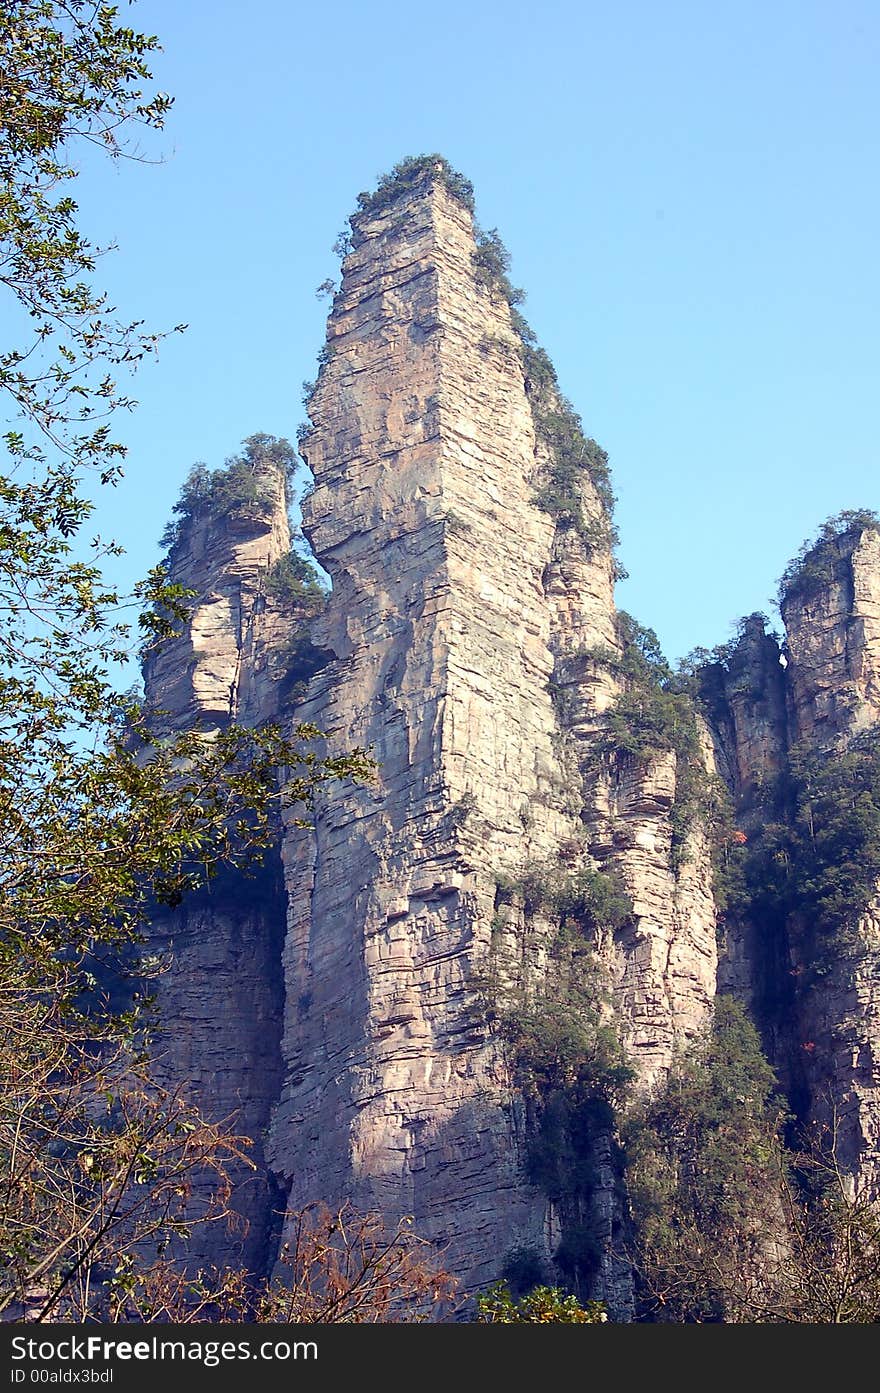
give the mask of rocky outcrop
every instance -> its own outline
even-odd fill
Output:
[[[714,920],[703,852],[678,876],[669,864],[669,813],[675,790],[674,761],[637,771],[603,794],[600,824],[589,737],[617,689],[615,679],[580,655],[616,645],[610,552],[535,502],[552,464],[530,404],[520,343],[504,295],[476,275],[473,218],[439,178],[427,178],[377,211],[359,216],[330,319],[322,372],[309,406],[313,427],[303,447],[316,484],[304,507],[304,529],[333,583],[332,597],[313,637],[336,657],[314,680],[301,714],[326,732],[331,750],[370,745],[380,768],[372,789],[335,789],[318,807],[311,837],[292,829],[284,848],[290,910],[286,950],[285,1083],[272,1128],[271,1155],[293,1210],[315,1197],[414,1215],[416,1228],[444,1246],[447,1260],[471,1288],[497,1276],[506,1251],[525,1244],[552,1254],[553,1210],[528,1178],[523,1108],[501,1043],[477,986],[498,923],[499,887],[538,867],[616,864],[636,903],[632,925],[605,951],[626,1039],[646,1082],[668,1065],[674,1044],[704,1021],[714,974]],[[502,926],[515,953],[527,952],[523,907],[515,896]],[[602,519],[603,503],[585,473],[579,485],[585,517]]]
[[[717,738],[742,826],[750,839],[760,841],[764,821],[785,821],[790,815],[792,760],[821,756],[831,762],[843,756],[864,733],[878,729],[880,707],[880,535],[875,528],[856,525],[825,538],[805,555],[790,577],[780,605],[786,632],[781,648],[757,616],[747,622],[725,665],[721,697],[714,705]],[[766,907],[727,924],[719,981],[750,1001],[761,1024],[765,1044],[801,1123],[817,1124],[836,1135],[836,1155],[856,1186],[877,1194],[880,1183],[880,1096],[876,1063],[880,1039],[880,918],[876,902],[867,906],[853,934],[838,936],[821,947],[807,911],[780,912]]]
[[[163,645],[145,662],[144,679],[148,705],[169,729],[200,728],[210,732],[232,721],[253,724],[277,714],[281,673],[271,671],[269,654],[281,650],[297,620],[274,601],[265,584],[272,567],[291,550],[284,472],[270,462],[255,469],[255,498],[222,513],[207,499],[183,520],[169,556],[170,575],[192,595],[186,600],[190,618],[177,638]]]
[[[880,534],[872,528],[856,528],[823,545],[820,559],[813,563],[819,574],[808,584],[790,587],[781,605],[786,628],[792,739],[809,742],[815,748],[834,748],[842,740],[874,725],[880,717]]]
[[[278,1198],[263,1155],[263,1137],[280,1088],[283,985],[280,963],[287,918],[280,853],[276,846],[253,876],[225,871],[176,909],[157,908],[150,930],[150,950],[169,965],[152,986],[158,1001],[157,1051],[161,1075],[190,1092],[211,1119],[224,1121],[232,1132],[253,1139],[248,1162],[229,1162],[237,1225],[211,1224],[200,1229],[190,1258],[192,1264],[240,1262],[257,1271],[266,1271],[277,1223]],[[219,511],[208,497],[183,521],[169,559],[173,579],[191,593],[189,622],[144,665],[146,702],[158,731],[200,729],[208,736],[233,721],[254,726],[281,714],[288,652],[306,618],[307,604],[280,601],[267,583],[273,567],[290,549],[284,474],[269,463],[257,471],[257,496],[238,509]],[[199,1182],[207,1190],[215,1183],[208,1175]]]
[[[512,1250],[530,1249],[548,1272],[576,1228],[596,1253],[590,1289],[627,1314],[627,1274],[617,1257],[621,1216],[612,1124],[597,1125],[589,1140],[592,1182],[573,1195],[552,1192],[532,1161],[542,1102],[524,1084],[496,996],[499,968],[535,999],[553,974],[562,926],[588,940],[596,970],[593,1011],[614,1024],[640,1089],[653,1089],[706,1022],[719,984],[754,1004],[776,1063],[803,1112],[817,1114],[827,1084],[843,1117],[847,1165],[863,1179],[873,1175],[878,1137],[876,917],[865,914],[859,947],[810,995],[798,985],[808,965],[796,924],[728,914],[719,963],[713,878],[714,826],[694,792],[694,767],[727,783],[745,840],[779,811],[767,801],[798,742],[833,754],[876,723],[880,698],[880,540],[870,527],[836,542],[807,587],[789,589],[783,649],[755,615],[713,669],[695,754],[663,741],[608,748],[609,713],[632,678],[614,601],[608,501],[594,447],[579,434],[549,366],[511,312],[510,288],[475,232],[467,198],[441,161],[361,202],[332,311],[303,447],[315,484],[303,507],[303,527],[333,587],[324,608],[282,597],[270,574],[290,547],[282,474],[265,470],[241,507],[195,507],[171,551],[173,578],[196,593],[190,625],[147,666],[147,698],[169,730],[303,719],[322,732],[315,750],[333,754],[367,746],[378,763],[373,783],[321,786],[311,809],[289,808],[283,838],[257,883],[226,876],[186,907],[156,919],[154,938],[175,960],[161,987],[169,1074],[193,1082],[207,1108],[255,1137],[257,1171],[237,1176],[245,1260],[263,1272],[297,1209],[314,1200],[380,1211],[392,1225],[406,1213],[470,1290],[496,1278]],[[602,919],[572,893],[600,873],[630,903],[628,912]]]
[[[857,527],[824,544],[814,562],[821,574],[808,585],[790,587],[781,607],[787,635],[789,709],[792,741],[833,759],[863,733],[880,724],[880,531]],[[813,1117],[837,1131],[837,1153],[856,1185],[880,1194],[880,897],[865,909],[852,942],[840,942],[826,976],[803,997],[800,1042]],[[801,977],[813,966],[798,948],[811,937],[797,932],[793,937],[793,971]]]

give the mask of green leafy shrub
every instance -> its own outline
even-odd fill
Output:
[[[618,534],[611,521],[614,503],[606,452],[583,432],[582,422],[571,403],[560,393],[557,376],[548,354],[537,345],[534,332],[517,307],[526,296],[509,281],[510,256],[496,228],[484,231],[477,226],[473,262],[476,281],[502,296],[510,307],[512,325],[520,340],[525,385],[538,437],[548,449],[552,461],[549,479],[535,494],[535,505],[578,533],[592,550],[617,544]],[[603,517],[588,518],[583,507],[582,480],[588,476],[602,504]]]
[[[184,526],[190,519],[212,515],[219,517],[261,508],[272,499],[272,485],[267,473],[267,466],[283,471],[287,495],[297,464],[297,453],[287,440],[258,432],[244,440],[242,453],[227,459],[223,467],[213,470],[201,462],[192,467],[172,511],[176,515],[161,538],[161,544],[170,550],[180,541]]]
[[[580,418],[566,398],[560,396],[554,409],[543,409],[540,404],[532,404],[537,433],[551,453],[552,467],[549,482],[538,491],[535,501],[538,507],[571,526],[595,546],[601,541],[609,545],[618,539],[608,520],[586,519],[579,484],[585,475],[589,478],[607,515],[613,511],[614,499],[611,487],[607,453],[592,439],[585,435]]]
[[[517,1301],[505,1283],[500,1281],[476,1297],[477,1321],[484,1323],[601,1323],[607,1321],[607,1313],[602,1303],[592,1302],[581,1305],[574,1296],[567,1295],[557,1287],[538,1286]]]
[[[781,1114],[774,1075],[761,1050],[757,1033],[741,1006],[729,997],[716,1000],[713,1021],[695,1047],[673,1067],[664,1088],[633,1109],[625,1133],[628,1185],[634,1225],[634,1253],[642,1315],[668,1322],[719,1322],[729,1317],[729,1286],[723,1270],[729,1265],[744,1274],[760,1270],[762,1248],[778,1224],[777,1183],[781,1154],[779,1133]]]
[[[559,860],[550,860],[542,864],[531,866],[520,879],[506,881],[501,888],[503,898],[521,895],[526,916],[531,916],[541,910],[559,920],[561,925],[577,926],[583,934],[588,934],[600,927],[616,931],[631,918],[632,906],[620,884],[613,876],[590,867],[572,870],[562,865]]]
[[[751,834],[743,854],[736,909],[741,916],[783,921],[796,917],[804,941],[804,955],[811,960],[812,977],[824,975],[841,952],[856,944],[859,922],[875,895],[880,873],[880,731],[873,728],[855,739],[846,749],[830,754],[799,745],[790,750],[788,767],[766,793],[768,816]]]
[[[475,230],[476,248],[472,258],[475,276],[478,283],[501,294],[512,308],[524,300],[525,294],[523,290],[513,287],[508,277],[511,261],[510,255],[496,227],[487,231],[476,226]]]
[[[526,1100],[528,1120],[527,1152],[529,1177],[553,1201],[563,1222],[563,1238],[554,1257],[574,1286],[589,1288],[600,1258],[600,1247],[588,1221],[596,1180],[595,1149],[598,1138],[614,1130],[616,1111],[621,1105],[633,1076],[626,1061],[609,1009],[607,989],[599,961],[580,928],[568,917],[556,934],[543,977],[537,982],[509,964],[496,964],[492,980],[492,1005],[510,1054],[514,1077]],[[573,907],[565,899],[557,902],[557,914]],[[590,915],[597,913],[594,900],[590,900]]]
[[[596,954],[575,928],[560,929],[551,952],[545,979],[537,985],[520,977],[498,994],[495,1004],[502,1030],[510,1045],[516,1074],[523,1091],[535,1098],[546,1097],[552,1090],[575,1085],[598,1091],[607,1102],[612,1102],[631,1076],[624,1062],[611,1020],[606,1011],[607,993]]]
[[[721,781],[706,770],[700,742],[696,707],[690,679],[673,672],[661,650],[656,634],[622,610],[617,617],[620,656],[606,648],[585,651],[582,656],[607,665],[623,682],[622,690],[606,713],[603,729],[594,746],[593,761],[648,760],[673,751],[676,757],[675,796],[670,818],[672,836],[670,852],[673,869],[677,869],[686,861],[689,835],[698,818],[712,837],[713,860],[720,875],[733,830],[731,801]]]
[[[266,593],[282,603],[290,603],[296,600],[308,600],[316,602],[325,599],[325,592],[320,583],[317,570],[309,560],[295,551],[291,551],[278,559],[267,573],[265,583]]]
[[[391,171],[380,176],[375,191],[359,193],[357,200],[359,215],[374,215],[388,207],[402,195],[429,179],[435,179],[442,183],[449,193],[473,214],[474,208],[473,185],[440,154],[434,153],[406,157],[395,165]]]

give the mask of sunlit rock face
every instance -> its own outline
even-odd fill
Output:
[[[190,1264],[242,1264],[260,1272],[271,1264],[278,1224],[279,1195],[265,1163],[263,1139],[280,1086],[283,983],[280,964],[286,923],[286,902],[279,846],[273,847],[254,876],[224,872],[176,909],[158,909],[150,927],[149,950],[170,964],[151,986],[158,1000],[157,1056],[160,1076],[194,1096],[210,1119],[227,1122],[230,1130],[253,1139],[248,1161],[229,1161],[236,1221],[195,1228]],[[147,659],[144,670],[146,704],[160,733],[197,729],[209,736],[233,722],[254,726],[278,717],[285,702],[285,652],[306,621],[305,605],[278,601],[267,582],[273,565],[291,549],[283,471],[269,464],[257,472],[257,499],[226,515],[207,505],[185,520],[170,556],[171,578],[189,591],[190,618],[176,637]],[[211,1176],[197,1178],[196,1189],[206,1193],[214,1187]]]
[[[329,322],[325,363],[309,407],[313,427],[304,448],[316,484],[304,507],[304,529],[334,585],[314,638],[336,656],[313,682],[302,714],[327,733],[330,749],[369,744],[380,766],[373,788],[335,790],[319,803],[311,836],[293,830],[284,845],[290,915],[286,950],[285,1082],[271,1133],[271,1162],[284,1181],[291,1210],[317,1196],[413,1215],[417,1230],[445,1245],[446,1259],[471,1287],[497,1276],[506,1251],[525,1244],[551,1254],[555,1218],[545,1198],[528,1180],[523,1106],[477,985],[495,932],[522,955],[542,932],[515,904],[499,915],[499,887],[537,866],[614,865],[636,902],[633,924],[617,940],[600,944],[627,1044],[645,1082],[663,1073],[675,1045],[703,1023],[714,987],[715,937],[708,869],[700,837],[686,874],[676,877],[669,866],[669,811],[675,788],[674,760],[630,769],[613,787],[588,771],[591,738],[617,687],[609,671],[578,657],[588,649],[617,647],[609,546],[592,544],[535,504],[549,461],[530,406],[522,352],[505,299],[475,275],[472,216],[439,180],[428,179],[378,213],[359,217]],[[601,517],[603,504],[585,474],[581,493],[587,518]]]
[[[625,1318],[630,1297],[621,1241],[620,1175],[611,1126],[591,1139],[592,1190],[576,1213],[548,1197],[529,1158],[536,1111],[520,1084],[488,985],[492,962],[516,963],[536,983],[550,968],[560,916],[522,888],[530,876],[560,884],[597,869],[611,876],[632,907],[621,923],[589,930],[606,997],[596,1005],[616,1029],[640,1091],[661,1086],[672,1061],[706,1024],[719,985],[753,1004],[775,1064],[807,1114],[822,1117],[824,1088],[842,1113],[846,1163],[860,1184],[876,1174],[877,918],[865,915],[861,948],[809,995],[801,991],[797,928],[719,918],[713,893],[713,825],[697,816],[681,838],[682,771],[673,752],[608,758],[602,736],[624,680],[605,500],[586,469],[578,479],[581,524],[545,503],[554,463],[518,327],[502,289],[480,273],[472,214],[443,178],[432,172],[355,217],[302,447],[315,483],[303,504],[303,528],[333,587],[323,611],[275,596],[266,577],[290,544],[282,476],[268,472],[257,504],[227,515],[195,515],[183,529],[171,557],[173,578],[195,593],[190,623],[146,668],[147,698],[168,730],[307,721],[324,733],[314,749],[335,754],[367,746],[378,764],[373,783],[323,786],[312,808],[288,808],[284,831],[256,881],[227,875],[179,910],[157,917],[152,937],[174,960],[159,989],[168,1076],[191,1084],[208,1111],[254,1137],[256,1170],[235,1172],[234,1203],[245,1221],[232,1247],[255,1271],[269,1273],[294,1213],[313,1200],[380,1211],[391,1226],[407,1214],[469,1291],[497,1278],[514,1249],[536,1252],[551,1277],[560,1241],[573,1222],[590,1230],[599,1256],[590,1289]],[[797,741],[833,753],[877,721],[880,686],[880,557],[871,529],[841,542],[826,586],[785,606],[785,652],[757,619],[748,621],[698,733],[705,770],[727,783],[745,838],[761,825],[763,790],[782,773]],[[194,1261],[228,1260],[231,1240],[217,1230],[194,1239]],[[291,681],[291,655],[305,645],[320,658],[309,683]]]

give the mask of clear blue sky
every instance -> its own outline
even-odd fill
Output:
[[[330,248],[361,190],[406,154],[438,150],[474,182],[481,224],[498,227],[513,256],[512,279],[527,290],[526,311],[586,426],[610,453],[628,581],[619,587],[618,602],[656,629],[670,657],[725,640],[736,617],[770,605],[776,576],[825,516],[851,506],[879,507],[878,430],[880,8],[870,0],[744,0],[722,3],[475,0],[427,7],[381,0],[316,5],[275,0],[140,0],[124,18],[164,42],[155,77],[177,100],[160,145],[166,162],[89,171],[78,189],[84,224],[99,239],[120,244],[100,269],[120,308],[157,326],[188,325],[134,381],[139,410],[120,424],[130,450],[127,479],[101,507],[98,525],[128,547],[123,580],[141,575],[158,557],[157,541],[188,468],[197,459],[217,466],[254,430],[292,437],[302,416],[300,383],[313,377],[327,308],[313,290],[338,267]]]

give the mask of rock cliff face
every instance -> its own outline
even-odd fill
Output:
[[[862,736],[880,728],[880,627],[880,532],[858,525],[827,541],[807,557],[803,574],[787,587],[781,604],[786,637],[781,649],[757,618],[747,621],[724,678],[724,698],[717,708],[717,736],[743,827],[755,838],[769,814],[768,788],[791,785],[793,761],[819,756],[831,764],[847,755]],[[820,963],[808,913],[768,914],[729,925],[720,981],[753,1002],[772,1059],[802,1120],[836,1127],[839,1156],[855,1185],[877,1195],[880,1184],[880,1096],[878,1092],[877,1053],[880,1042],[880,923],[876,898],[865,909],[851,938],[833,941]],[[785,817],[785,809],[778,805],[771,816]]]
[[[428,179],[377,212],[360,216],[330,320],[324,368],[309,406],[313,427],[304,448],[316,485],[304,508],[304,528],[334,587],[316,640],[336,656],[313,683],[301,714],[327,732],[333,750],[368,743],[380,764],[374,789],[336,791],[319,809],[312,837],[291,835],[285,847],[290,915],[286,961],[285,1084],[272,1127],[271,1156],[294,1208],[317,1196],[413,1215],[417,1229],[447,1246],[447,1258],[471,1286],[493,1278],[506,1251],[523,1244],[548,1249],[554,1218],[547,1198],[528,1181],[523,1112],[504,1050],[476,986],[496,931],[520,957],[549,936],[514,893],[507,914],[499,916],[499,888],[540,867],[616,866],[635,903],[627,931],[603,946],[626,1043],[647,1080],[668,1064],[674,1043],[702,1024],[714,983],[714,919],[704,856],[676,878],[669,866],[669,813],[675,790],[674,758],[630,770],[611,787],[584,772],[585,747],[615,684],[577,654],[616,644],[609,546],[586,543],[577,528],[535,503],[552,464],[529,398],[523,355],[504,296],[477,276],[472,217],[439,179]],[[601,520],[604,506],[585,473],[579,490],[586,519]]]
[[[263,1137],[280,1087],[283,984],[280,966],[286,911],[280,849],[274,849],[254,879],[224,872],[176,910],[158,910],[151,927],[151,948],[172,963],[156,984],[161,1029],[158,1039],[160,1066],[169,1080],[189,1087],[213,1119],[229,1119],[231,1129],[254,1139],[254,1166],[234,1166],[235,1208],[245,1222],[230,1233],[220,1225],[207,1226],[200,1235],[199,1261],[241,1261],[258,1269],[271,1262],[269,1246],[277,1221],[278,1198],[263,1157]],[[223,515],[204,505],[184,521],[170,557],[172,574],[192,593],[190,622],[180,637],[162,647],[145,666],[145,689],[159,730],[199,728],[209,735],[234,720],[253,725],[278,716],[284,692],[285,652],[305,622],[304,606],[280,604],[266,587],[272,566],[291,550],[283,471],[270,464],[257,471],[257,498]]]
[[[606,714],[626,683],[605,495],[553,381],[522,337],[501,277],[489,275],[467,202],[436,165],[358,213],[331,315],[303,451],[315,479],[302,524],[333,589],[319,618],[273,600],[266,573],[290,546],[281,475],[266,474],[259,503],[233,515],[193,514],[172,551],[173,577],[198,593],[189,629],[146,672],[148,698],[171,726],[304,719],[321,729],[328,753],[368,745],[379,765],[374,784],[322,789],[305,829],[294,816],[260,883],[228,880],[156,924],[156,937],[175,951],[162,991],[170,1072],[195,1081],[204,1102],[257,1138],[257,1178],[241,1191],[247,1261],[265,1271],[285,1218],[313,1199],[380,1210],[391,1223],[408,1213],[470,1290],[497,1277],[512,1250],[537,1250],[549,1273],[569,1227],[589,1229],[598,1260],[575,1275],[626,1313],[626,1278],[611,1256],[620,1216],[610,1131],[594,1133],[590,1192],[564,1196],[541,1182],[531,1154],[535,1109],[489,982],[512,973],[532,1002],[552,973],[572,916],[600,966],[606,993],[596,1010],[615,1027],[641,1089],[662,1081],[673,1057],[705,1024],[719,983],[765,1005],[769,979],[791,1018],[769,1027],[777,1057],[798,1061],[788,1072],[815,1108],[820,1064],[797,1055],[803,1030],[846,1113],[852,1168],[870,1174],[878,1133],[876,919],[865,916],[861,949],[821,995],[797,996],[797,935],[744,920],[729,923],[718,963],[710,823],[680,820],[686,773],[680,753],[609,754],[600,741]],[[744,827],[760,823],[762,788],[783,769],[795,741],[831,750],[877,721],[880,696],[880,541],[868,530],[836,554],[831,579],[785,608],[788,668],[760,623],[747,624],[699,732],[699,764],[728,783]],[[625,894],[630,911],[608,920],[585,911],[575,892],[599,876]],[[296,643],[322,656],[305,691],[286,678]],[[559,437],[576,440],[577,478],[564,474]]]

